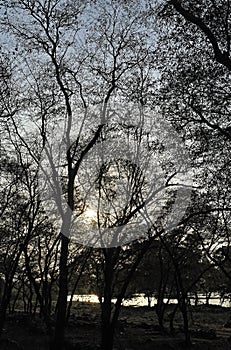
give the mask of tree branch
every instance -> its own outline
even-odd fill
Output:
[[[195,15],[184,8],[182,6],[179,0],[171,0],[170,2],[178,13],[182,15],[186,21],[190,22],[196,25],[205,35],[211,44],[212,46],[216,61],[221,64],[227,68],[231,71],[231,60],[227,51],[223,52],[221,51],[216,38],[212,31],[211,30],[203,21],[200,17],[195,16]]]

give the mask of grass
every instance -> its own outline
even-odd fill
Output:
[[[175,321],[176,333],[174,337],[169,332],[164,334],[159,331],[157,319],[154,308],[142,307],[122,307],[121,314],[115,336],[115,350],[171,350],[186,349],[182,329],[182,316],[177,312]],[[225,328],[224,325],[231,314],[231,309],[214,306],[199,306],[192,308],[192,316],[190,319],[190,327],[192,334],[192,339],[193,345],[191,349],[200,350],[227,350],[231,349],[230,343],[231,335],[231,328]],[[48,350],[49,346],[49,338],[46,333],[46,330],[41,320],[37,315],[33,316],[18,312],[12,315],[8,315],[3,337],[4,341],[1,345],[1,350],[27,350],[31,349],[36,350]],[[66,333],[66,350],[96,350],[100,348],[100,304],[74,303],[71,318]],[[167,327],[168,321],[168,315],[172,309],[171,304],[167,310],[165,322]]]

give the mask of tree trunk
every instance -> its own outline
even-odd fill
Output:
[[[67,270],[68,250],[69,240],[66,236],[62,235],[61,240],[60,266],[59,287],[59,293],[57,303],[57,311],[56,316],[55,331],[53,340],[50,348],[53,350],[62,350],[64,346],[65,329],[66,323],[67,298],[68,294],[68,285],[67,287],[68,279],[68,268]]]
[[[179,270],[177,270],[177,276],[176,280],[177,288],[177,295],[179,307],[183,317],[183,324],[185,339],[185,343],[187,348],[189,348],[191,345],[191,339],[190,335],[188,317],[187,298],[187,292],[185,292],[185,290],[183,286],[181,275]]]
[[[4,289],[2,298],[0,306],[0,338],[1,338],[4,325],[6,317],[7,308],[10,302],[12,290],[12,285],[15,274],[18,264],[22,251],[21,246],[18,253],[16,256],[10,273],[5,279]]]
[[[14,273],[15,272],[13,269],[13,272],[9,279],[6,279],[4,287],[3,295],[1,300],[0,309],[0,338],[1,338],[6,318],[7,310],[7,308],[10,302],[12,289],[12,284]]]
[[[21,290],[22,286],[19,286],[18,290],[12,303],[11,312],[14,313],[15,311],[15,307],[19,297]]]
[[[110,322],[105,322],[106,320],[106,318],[103,322],[102,320],[101,337],[101,350],[112,350],[113,348],[114,332],[113,330]]]
[[[170,315],[170,319],[169,323],[170,331],[173,335],[175,330],[174,327],[174,320],[176,313],[176,312],[178,308],[178,304],[177,303],[174,309],[171,313]]]
[[[6,288],[3,295],[1,302],[0,309],[0,338],[1,338],[6,318],[7,308],[9,303],[10,295],[9,297],[10,290],[9,292],[8,287],[6,287]]]
[[[159,311],[156,312],[157,316],[160,329],[163,331],[164,329],[163,316],[164,316],[163,312],[159,310]]]
[[[195,302],[195,307],[199,306],[198,305],[199,299],[198,294],[195,290],[194,295],[195,293],[195,300],[194,298]]]
[[[148,303],[148,307],[151,308],[151,296],[149,295],[147,295]]]
[[[164,317],[165,307],[164,302],[163,295],[164,294],[160,293],[157,298],[157,303],[155,309],[158,320],[159,325],[162,331],[164,331],[164,321],[163,323]]]
[[[209,301],[211,296],[211,292],[207,292],[205,293],[206,301],[206,306],[209,306]]]
[[[191,344],[191,340],[189,328],[188,315],[188,313],[186,301],[186,297],[183,295],[182,294],[181,309],[180,307],[182,314],[184,323],[184,327],[185,341],[187,347],[189,347]]]
[[[111,322],[111,306],[112,292],[113,270],[113,265],[112,261],[113,251],[110,249],[106,249],[104,252],[105,258],[104,281],[104,297],[103,302],[101,306],[102,307],[101,318],[101,349],[104,350],[111,350],[113,349],[113,345],[114,331]]]

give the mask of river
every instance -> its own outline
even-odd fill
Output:
[[[131,306],[135,307],[148,306],[148,298],[143,294],[134,294],[131,298],[123,300],[123,305],[126,306]],[[231,307],[231,300],[228,298],[226,298],[221,301],[219,294],[215,293],[212,293],[208,303],[211,305],[216,305],[226,307]],[[74,295],[73,301],[87,302],[94,303],[99,303],[99,300],[97,295],[91,294],[83,294],[81,295]],[[205,295],[202,294],[198,294],[199,300],[198,304],[204,304],[206,303],[206,299]],[[151,306],[153,306],[157,303],[157,299],[154,297],[149,298],[151,302]],[[190,301],[191,305],[195,304],[195,299],[191,296]],[[177,299],[170,299],[169,302],[172,303],[176,304],[177,303]],[[115,303],[116,299],[112,299],[112,302]],[[168,300],[164,299],[164,301],[166,304]],[[68,296],[68,301],[70,300],[70,296]]]

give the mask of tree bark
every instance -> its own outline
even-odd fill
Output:
[[[7,285],[6,287],[1,301],[0,308],[0,338],[1,338],[6,318],[7,308],[9,303],[11,291]]]
[[[104,280],[104,299],[102,304],[101,321],[101,349],[104,350],[111,350],[113,349],[113,345],[114,331],[111,322],[111,308],[112,290],[113,270],[113,266],[112,257],[113,253],[111,249],[106,249],[104,252],[105,259]]]
[[[68,294],[68,285],[67,287],[68,279],[68,271],[67,267],[68,253],[69,238],[63,235],[62,234],[61,241],[60,266],[59,292],[57,304],[57,309],[55,329],[54,336],[50,349],[53,350],[62,350],[64,346],[65,329],[66,323],[67,298]]]

